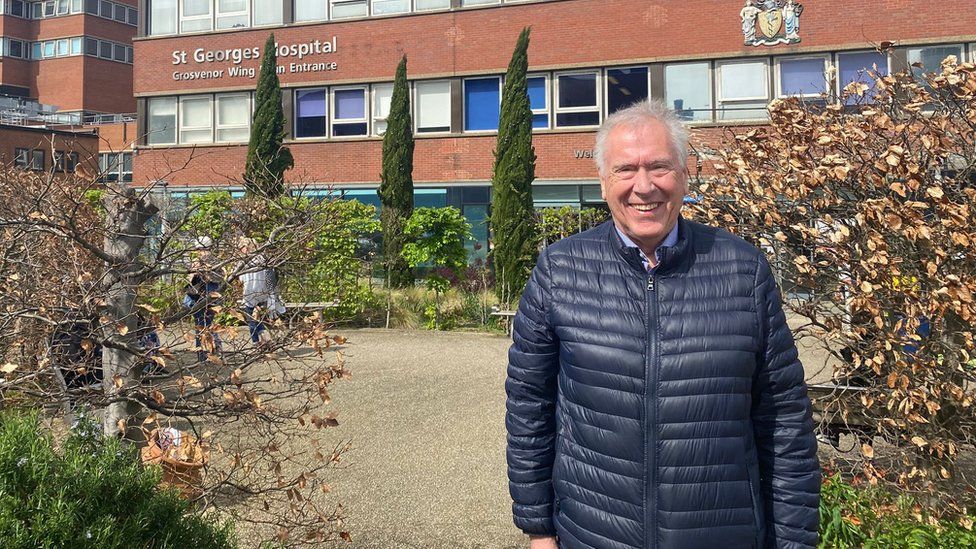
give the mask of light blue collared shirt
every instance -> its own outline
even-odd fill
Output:
[[[650,260],[637,244],[632,241],[629,237],[620,230],[614,222],[614,227],[621,239],[624,245],[627,247],[637,248],[641,258],[644,268],[650,272],[654,271],[650,266]],[[655,250],[655,263],[660,263],[660,257],[659,253],[662,248],[668,247],[672,247],[678,242],[678,223],[676,222],[673,228]]]

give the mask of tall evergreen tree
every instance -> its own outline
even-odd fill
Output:
[[[245,170],[243,177],[247,193],[271,197],[284,194],[284,172],[293,167],[294,161],[289,148],[281,146],[286,134],[285,127],[285,118],[282,106],[282,95],[277,70],[277,59],[274,36],[272,33],[265,42],[255,97],[255,106],[249,141]]]
[[[526,74],[528,66],[527,52],[531,27],[526,27],[521,32],[506,74],[500,110],[500,117],[493,172],[493,201],[491,219],[493,246],[492,254],[496,279],[496,292],[502,301],[510,303],[521,293],[538,254],[532,193],[536,157],[532,143],[532,114],[529,100]]]
[[[413,211],[413,182],[412,178],[414,146],[406,70],[407,58],[403,56],[397,68],[386,130],[383,141],[381,183],[378,193],[382,203],[381,216],[383,235],[383,247],[386,264],[388,286],[395,288],[412,286],[414,281],[413,272],[401,253],[406,239],[404,228]]]

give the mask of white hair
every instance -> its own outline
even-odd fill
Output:
[[[613,130],[621,126],[634,128],[644,125],[652,121],[660,122],[667,130],[672,146],[672,154],[678,170],[683,171],[686,164],[687,154],[688,132],[684,124],[670,108],[662,101],[654,99],[647,99],[617,111],[607,117],[597,132],[594,154],[594,159],[601,176],[605,175],[606,169],[605,160],[607,139]]]

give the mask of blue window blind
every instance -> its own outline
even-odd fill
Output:
[[[877,73],[881,76],[886,76],[888,72],[888,63],[886,55],[878,52],[865,52],[859,53],[838,54],[840,84],[841,90],[853,81],[862,82],[872,88],[874,84],[874,78],[868,73],[875,70],[873,66],[877,66]],[[847,99],[846,104],[854,104],[859,99],[855,96]],[[869,90],[865,95],[866,99],[870,101],[873,96],[873,91]]]
[[[794,59],[780,61],[780,84],[781,94],[785,96],[801,95],[818,95],[826,92],[826,81],[824,71],[824,58],[812,58],[808,59]]]
[[[497,130],[498,126],[500,110],[500,79],[494,76],[493,78],[471,79],[465,80],[464,91],[465,111],[464,115],[465,127],[466,131],[491,130]]]
[[[326,135],[326,89],[314,89],[312,90],[301,90],[296,93],[296,122],[295,133],[296,137],[320,137]]]

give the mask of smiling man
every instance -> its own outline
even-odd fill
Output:
[[[816,546],[820,477],[809,402],[797,353],[768,263],[759,250],[727,232],[683,219],[680,213],[687,186],[687,132],[681,122],[661,103],[647,100],[609,116],[597,135],[595,158],[612,221],[544,249],[524,292],[516,318],[506,385],[509,477],[516,525],[529,535],[531,548],[803,548]]]

